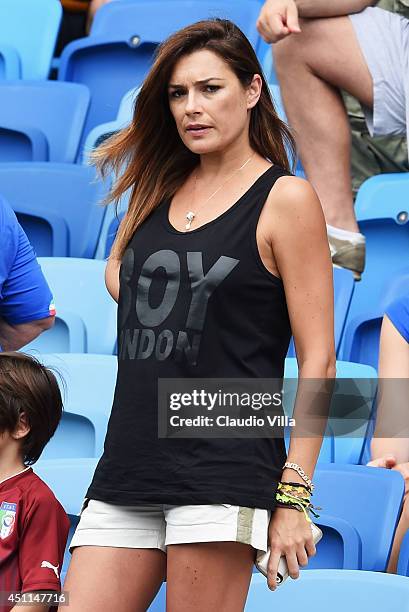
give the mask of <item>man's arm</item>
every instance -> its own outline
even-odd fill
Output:
[[[299,0],[295,0],[299,12],[299,16],[305,18],[329,17],[342,16],[360,12],[369,6],[376,4],[378,0]]]
[[[301,32],[299,17],[306,18],[335,17],[360,12],[369,6],[377,3],[377,0],[266,0],[260,12],[257,22],[257,28],[260,34],[267,43],[275,43],[291,34],[296,34]]]
[[[50,328],[54,323],[55,308],[51,291],[36,259],[34,250],[10,206],[6,201],[0,199],[0,350],[6,351],[17,350],[34,339],[45,330]]]
[[[14,351],[24,346],[33,340],[44,331],[52,327],[55,320],[54,315],[41,319],[19,324],[10,324],[2,318],[0,318],[0,346],[3,351]]]

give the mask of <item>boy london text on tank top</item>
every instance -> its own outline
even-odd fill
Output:
[[[283,282],[266,269],[259,255],[256,239],[256,228],[261,211],[268,195],[277,178],[290,174],[278,166],[270,166],[236,203],[214,220],[187,232],[179,232],[169,222],[169,201],[162,203],[136,231],[124,254],[120,271],[120,290],[118,306],[118,373],[114,399],[104,449],[86,497],[120,505],[157,504],[226,504],[273,509],[275,492],[286,456],[284,440],[280,438],[158,438],[158,378],[282,378],[291,333]]]

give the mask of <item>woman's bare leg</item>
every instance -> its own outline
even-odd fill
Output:
[[[401,545],[404,537],[409,528],[409,506],[408,497],[405,497],[405,499],[401,515],[395,534],[390,557],[389,562],[387,568],[387,573],[396,573],[397,571],[398,559]]]
[[[249,545],[236,542],[208,542],[202,543],[167,545],[167,612],[207,612],[212,611],[235,612],[243,612],[250,583],[256,550]]]
[[[327,19],[306,19],[301,24],[302,34],[293,35],[273,45],[276,69],[285,108],[289,123],[294,128],[301,159],[308,178],[316,190],[322,204],[327,223],[351,231],[359,231],[354,214],[350,170],[350,127],[339,89],[343,89],[353,95],[363,104],[369,107],[373,106],[373,85],[371,76],[361,51],[351,21],[347,16]]]
[[[138,549],[114,547],[90,546],[81,546],[74,549],[64,585],[64,591],[68,593],[69,605],[60,606],[59,611],[64,612],[100,612],[104,610],[121,610],[121,612],[145,612],[154,598],[162,583],[166,574],[166,554],[158,549]]]

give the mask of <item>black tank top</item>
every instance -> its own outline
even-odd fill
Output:
[[[158,438],[157,378],[282,378],[291,333],[283,282],[266,269],[259,255],[256,239],[256,228],[261,211],[268,195],[277,178],[290,174],[278,166],[271,166],[236,203],[214,220],[187,232],[179,232],[169,222],[169,201],[163,202],[136,231],[128,246],[121,263],[118,309],[118,372],[114,400],[103,452],[86,497],[120,505],[156,504],[226,504],[273,509],[275,492],[286,457],[283,438],[198,438],[192,439]]]

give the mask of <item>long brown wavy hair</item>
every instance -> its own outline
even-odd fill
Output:
[[[117,236],[110,255],[120,260],[136,229],[160,203],[172,197],[185,181],[199,161],[199,156],[188,149],[180,138],[169,107],[168,85],[176,63],[181,57],[201,49],[213,51],[225,61],[244,87],[249,86],[255,73],[262,77],[262,91],[258,103],[251,111],[249,130],[250,146],[265,158],[287,170],[291,170],[287,150],[292,158],[292,168],[295,160],[295,144],[289,128],[277,115],[268,86],[256,55],[249,41],[237,26],[228,20],[212,19],[195,23],[174,33],[158,47],[154,63],[140,90],[130,125],[104,141],[92,154],[92,159],[104,177],[112,169],[116,177],[107,200],[118,203],[125,191],[131,189],[128,210],[119,227]]]

